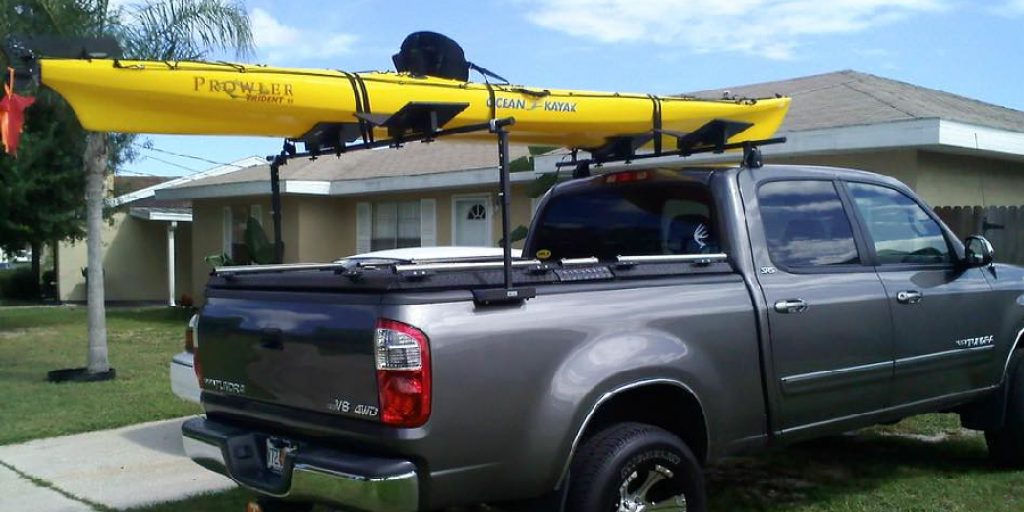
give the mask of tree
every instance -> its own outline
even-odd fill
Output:
[[[107,32],[117,38],[125,50],[125,58],[166,61],[183,60],[200,60],[213,50],[233,50],[240,58],[251,54],[254,48],[253,38],[247,13],[241,4],[228,0],[165,0],[143,4],[133,4],[118,10],[110,17],[108,8],[103,16],[114,19]],[[87,178],[88,242],[89,280],[88,291],[89,315],[89,344],[87,372],[100,373],[109,371],[106,334],[101,242],[103,193],[109,158],[110,134],[92,132],[86,136],[85,164]]]
[[[84,146],[84,133],[72,111],[59,95],[48,91],[37,91],[35,104],[28,110],[20,155],[18,159],[0,158],[0,248],[21,250],[26,246],[32,246],[32,267],[36,285],[40,279],[40,254],[43,244],[62,239],[77,239],[83,236],[82,195],[85,177],[82,173],[82,153]],[[55,34],[61,33],[54,20],[62,20],[63,25],[87,27],[96,19],[97,7],[86,2],[60,2],[5,0],[0,2],[0,33]],[[0,64],[5,71],[8,64],[0,55]]]
[[[30,19],[31,33],[71,36],[112,36],[120,42],[126,58],[164,61],[204,59],[211,51],[223,50],[234,51],[238,57],[250,56],[254,48],[253,38],[247,13],[241,4],[232,0],[155,0],[114,8],[105,0],[6,0],[0,24],[12,17],[16,21],[5,26],[16,27],[19,19]],[[106,176],[112,160],[117,161],[118,155],[112,134],[89,132],[85,137],[83,163],[85,167],[88,269],[87,284],[89,335],[87,373],[107,373],[110,367],[107,352],[101,241]]]
[[[55,240],[78,239],[84,235],[82,223],[82,200],[84,188],[84,175],[82,171],[83,133],[69,108],[54,93],[37,96],[37,102],[28,112],[21,150],[17,159],[0,158],[0,247],[9,252],[30,246],[32,250],[32,273],[36,286],[40,281],[41,270],[40,259],[42,247]],[[38,295],[38,287],[33,294]]]

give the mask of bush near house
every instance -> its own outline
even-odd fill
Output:
[[[38,299],[39,291],[39,286],[31,269],[25,266],[19,266],[12,269],[0,270],[0,301],[6,300],[13,301],[25,301]]]

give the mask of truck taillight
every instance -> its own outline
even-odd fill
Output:
[[[430,356],[428,340],[423,332],[409,325],[393,320],[379,319],[375,330],[375,352],[381,419],[387,425],[410,428],[421,426],[428,420],[431,410],[431,383]]]
[[[197,314],[191,317],[188,323],[185,339],[185,350],[193,354],[193,368],[200,386],[202,386],[202,374],[199,357],[199,346],[198,329],[199,315]]]
[[[197,315],[193,315],[188,323],[185,331],[184,346],[184,350],[189,353],[194,353],[195,349],[195,328]]]

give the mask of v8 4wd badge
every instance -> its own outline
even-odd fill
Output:
[[[361,404],[355,404],[349,401],[340,399],[334,399],[326,406],[330,411],[352,414],[369,417],[376,417],[379,413],[378,407]]]

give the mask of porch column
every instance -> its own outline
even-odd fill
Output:
[[[175,232],[177,225],[177,221],[172,221],[168,223],[167,232],[167,254],[168,268],[167,272],[168,280],[168,305],[172,307],[176,305],[175,274]]]

